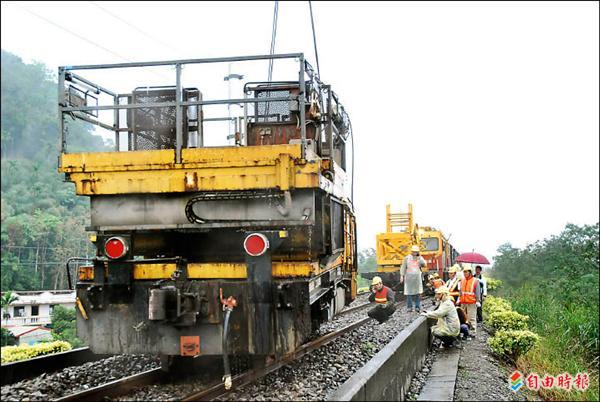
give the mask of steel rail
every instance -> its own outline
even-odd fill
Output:
[[[112,356],[109,354],[95,354],[90,351],[88,347],[84,347],[67,351],[50,354],[19,361],[1,364],[1,386],[10,384],[35,377],[41,374],[60,370],[70,366],[80,365],[88,362],[100,360]]]
[[[55,399],[56,402],[64,402],[98,400],[126,394],[140,387],[155,384],[161,381],[166,377],[167,373],[160,368],[156,368],[140,373],[112,381],[87,390],[81,391]],[[370,317],[366,317],[335,331],[327,334],[303,345],[295,351],[288,354],[281,359],[265,367],[246,372],[233,377],[232,382],[235,388],[249,384],[325,345],[339,337],[363,325],[369,321]],[[189,395],[181,399],[184,401],[211,400],[231,392],[225,389],[221,381],[203,390]],[[338,315],[363,308],[370,303],[365,303],[342,312]]]
[[[237,375],[232,378],[233,389],[241,387],[251,383],[263,377],[327,344],[339,337],[367,323],[372,318],[366,317],[336,331],[327,334],[303,345],[295,351],[285,356],[280,360],[268,365],[268,366]],[[181,401],[199,401],[212,400],[229,394],[232,390],[226,390],[223,383],[221,382],[206,389],[191,394],[182,398]]]
[[[81,391],[58,398],[53,400],[58,402],[77,401],[104,400],[103,398],[121,395],[143,386],[155,384],[163,379],[167,373],[160,368],[157,368],[112,381],[90,389]]]
[[[373,303],[368,302],[366,303],[360,304],[360,305],[349,308],[338,313],[336,316],[337,317],[348,314],[349,313],[354,312],[358,310],[360,310],[372,304]]]

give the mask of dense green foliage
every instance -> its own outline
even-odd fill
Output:
[[[26,290],[66,288],[64,263],[68,257],[89,254],[92,250],[85,235],[84,226],[89,220],[89,202],[87,198],[75,196],[73,184],[64,182],[57,169],[59,135],[57,125],[57,86],[46,66],[38,63],[26,64],[17,56],[2,50],[1,57],[1,132],[2,150],[1,173],[1,237],[2,257],[1,290]],[[102,138],[93,134],[90,128],[68,119],[70,152],[88,149],[105,150]]]
[[[526,353],[539,342],[540,338],[538,335],[528,330],[500,330],[496,332],[494,336],[488,339],[488,344],[495,353],[502,354],[514,359]]]
[[[501,280],[496,279],[489,277],[484,276],[484,278],[486,281],[487,290],[490,291],[496,290],[496,289],[500,288],[503,284]]]
[[[488,295],[485,299],[483,306],[483,310],[484,314],[489,315],[495,312],[502,311],[508,311],[512,310],[511,304],[506,300],[501,298]]]
[[[529,317],[521,314],[515,311],[498,311],[489,315],[486,322],[493,328],[496,330],[526,330]]]
[[[361,276],[360,273],[367,272],[374,272],[377,270],[376,253],[373,248],[368,248],[360,251],[358,255],[358,268],[357,285],[358,289],[363,290],[367,289],[371,286],[371,281]]]
[[[76,312],[74,308],[66,308],[58,305],[54,307],[52,314],[52,334],[54,339],[68,342],[71,345],[75,348],[83,346],[83,341],[76,337]]]
[[[10,346],[15,345],[17,344],[17,340],[14,336],[9,330],[2,326],[1,331],[1,346]]]
[[[494,266],[494,276],[505,283],[500,292],[509,299],[514,309],[530,317],[529,325],[532,330],[543,336],[539,348],[525,356],[520,363],[523,370],[545,372],[552,374],[590,372],[590,388],[581,398],[591,400],[598,400],[599,332],[599,224],[591,225],[578,226],[570,224],[559,234],[530,245],[524,249],[518,249],[506,244],[499,247]],[[569,396],[557,392],[544,395],[552,399],[563,399]]]
[[[358,262],[359,266],[358,269],[359,273],[362,272],[373,272],[377,270],[376,251],[372,248],[368,248],[360,251],[358,257]]]

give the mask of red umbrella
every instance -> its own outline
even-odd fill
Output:
[[[470,253],[464,253],[459,255],[456,260],[458,262],[470,263],[479,264],[490,264],[490,263],[486,257],[480,254],[472,252],[468,252]]]

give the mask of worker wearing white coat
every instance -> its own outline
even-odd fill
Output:
[[[437,319],[437,324],[431,327],[432,335],[440,339],[446,347],[451,345],[459,335],[460,331],[460,321],[455,307],[449,295],[449,291],[446,286],[442,286],[435,290],[436,300],[441,302],[437,310],[424,312],[421,314],[429,318],[433,318]]]
[[[400,283],[404,283],[404,293],[407,297],[407,307],[410,311],[414,311],[413,304],[413,299],[415,299],[415,306],[418,313],[420,310],[420,296],[423,292],[422,273],[422,268],[426,266],[426,262],[422,256],[420,256],[420,249],[418,245],[413,245],[411,248],[411,254],[405,257],[400,269]]]

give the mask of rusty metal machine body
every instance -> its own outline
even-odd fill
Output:
[[[91,211],[89,232],[98,252],[95,258],[75,268],[78,304],[77,335],[84,339],[95,353],[148,353],[189,356],[230,354],[280,356],[295,351],[321,322],[329,319],[356,296],[356,227],[346,171],[346,141],[352,136],[349,118],[332,89],[320,81],[302,54],[295,54],[68,67],[59,68],[59,120],[62,143],[59,170],[74,184],[78,195],[89,196]],[[197,64],[243,62],[273,59],[295,59],[299,69],[296,81],[245,83],[243,98],[206,100],[199,88],[181,86],[182,66]],[[138,87],[128,94],[113,92],[80,75],[79,71],[175,66],[175,86],[155,88]],[[115,150],[111,152],[67,153],[67,115],[114,132]],[[204,147],[209,122],[225,120],[235,122],[234,146]],[[206,118],[207,108],[216,105],[243,104],[244,116]],[[114,111],[112,122],[99,119],[97,111]],[[75,94],[93,92],[93,102]],[[110,99],[107,105],[98,104],[102,97]]]

